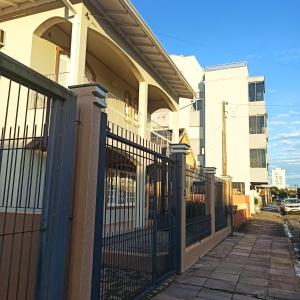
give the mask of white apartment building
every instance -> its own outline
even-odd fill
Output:
[[[208,67],[205,70],[205,95],[206,121],[205,125],[206,131],[206,141],[205,145],[206,155],[206,166],[213,166],[217,168],[217,175],[231,175],[233,183],[233,188],[242,194],[249,195],[250,189],[254,189],[260,186],[264,186],[268,184],[268,175],[267,152],[268,139],[267,132],[267,117],[264,96],[264,77],[249,77],[248,67],[246,62],[238,62],[240,63],[227,64]]]
[[[273,187],[277,187],[279,189],[285,188],[286,186],[286,170],[281,168],[276,168],[272,169],[272,185]]]
[[[268,186],[268,167],[267,150],[268,146],[267,115],[264,97],[264,76],[250,77],[247,62],[242,62],[212,66],[208,67],[203,70],[194,56],[176,56],[172,55],[171,58],[190,84],[198,96],[195,100],[180,98],[179,113],[179,128],[185,128],[189,136],[191,148],[199,166],[215,167],[217,176],[228,175],[232,177],[234,190],[239,194],[250,195],[250,190]],[[172,129],[172,113],[165,109],[152,115],[152,120],[164,128]]]
[[[250,174],[251,186],[254,187],[266,186],[268,183],[268,142],[267,119],[267,113],[264,96],[265,88],[265,81],[263,76],[256,77],[249,77],[248,82],[249,110],[249,123],[250,145]]]

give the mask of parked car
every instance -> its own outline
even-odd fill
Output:
[[[285,198],[281,205],[281,208],[284,213],[286,213],[295,212],[300,213],[300,199],[296,198],[287,198],[286,200]]]

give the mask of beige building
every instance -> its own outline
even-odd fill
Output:
[[[273,187],[277,187],[278,189],[282,189],[286,188],[286,170],[281,168],[276,168],[272,169],[272,185]]]
[[[206,129],[206,145],[205,153],[207,165],[217,167],[217,175],[229,175],[232,177],[234,193],[249,195],[253,198],[253,192],[249,191],[268,184],[268,167],[267,150],[268,144],[267,121],[267,113],[264,98],[264,77],[250,77],[249,74],[247,63],[243,62],[214,66],[205,68],[205,97],[206,121],[205,125]],[[213,111],[215,117],[209,117]]]
[[[64,86],[69,86],[94,82],[101,84],[108,92],[106,109],[109,121],[143,137],[150,138],[150,133],[152,129],[151,120],[151,114],[162,107],[174,112],[173,125],[178,129],[178,121],[177,112],[180,97],[193,98],[194,92],[157,39],[129,1],[118,0],[84,1],[23,1],[1,1],[0,6],[0,28],[4,33],[1,51]],[[171,139],[175,142],[179,142],[179,130],[175,130]],[[38,105],[43,105],[40,98]]]

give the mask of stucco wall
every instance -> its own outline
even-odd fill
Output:
[[[226,121],[227,127],[227,155],[228,175],[232,176],[232,182],[245,182],[246,195],[250,192],[250,162],[249,147],[248,92],[248,71],[247,67],[240,67],[236,68],[224,69],[214,71],[205,72],[206,120],[206,166],[217,167],[217,176],[222,175],[222,102],[225,101],[229,104],[226,105],[227,117]]]

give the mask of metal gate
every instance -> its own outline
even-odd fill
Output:
[[[173,184],[174,162],[168,157],[163,152],[158,146],[133,134],[113,124],[107,126],[106,139],[100,141],[99,168],[106,166],[104,171],[99,170],[98,181],[98,220],[102,220],[98,227],[101,232],[95,234],[95,249],[93,283],[93,299],[130,299],[139,298],[154,287],[161,281],[175,272],[176,256],[176,243],[174,215],[176,206],[174,196],[172,192]],[[106,125],[106,120],[102,117],[103,125]]]
[[[5,55],[0,53],[0,177],[0,299],[64,299],[64,282],[68,240],[70,203],[71,202],[73,161],[74,155],[74,133],[76,98],[70,92],[53,82]]]

